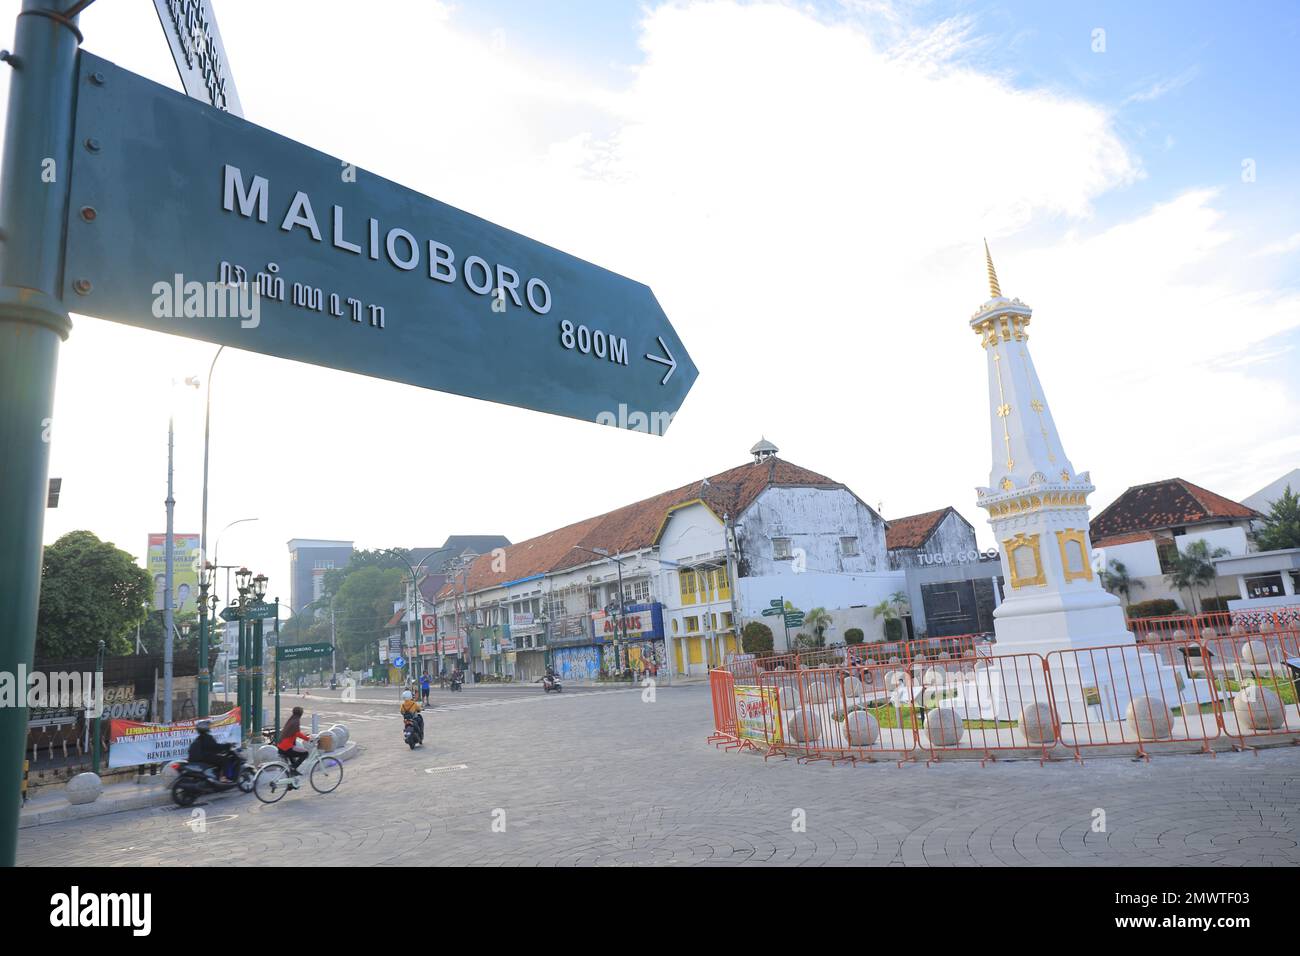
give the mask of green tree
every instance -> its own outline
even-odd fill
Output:
[[[402,599],[406,574],[399,569],[368,566],[347,574],[334,598],[334,611],[338,648],[348,667],[363,668],[375,663],[377,641],[385,635],[387,621],[393,616],[393,603]]]
[[[902,614],[910,608],[909,600],[906,592],[901,590],[895,592],[872,608],[873,619],[884,618],[884,635],[886,640],[895,641],[902,639],[903,629]]]
[[[40,659],[94,657],[99,640],[104,640],[108,655],[129,655],[134,649],[135,628],[146,619],[145,605],[152,598],[150,575],[129,554],[86,530],[66,533],[44,551],[35,655]]]
[[[1110,560],[1107,569],[1102,571],[1100,575],[1103,588],[1111,593],[1121,597],[1126,607],[1131,599],[1131,593],[1134,588],[1145,588],[1145,584],[1140,580],[1131,577],[1124,563],[1116,560]]]
[[[1229,555],[1228,550],[1222,547],[1211,549],[1203,538],[1189,543],[1173,560],[1173,571],[1166,575],[1171,586],[1180,591],[1185,590],[1189,591],[1192,597],[1191,608],[1192,615],[1198,613],[1199,601],[1199,590],[1211,584],[1217,577],[1217,572],[1212,559]]]
[[[1256,538],[1256,543],[1261,550],[1276,550],[1300,548],[1300,498],[1288,484],[1282,496],[1273,502],[1269,515],[1263,519],[1263,526]]]
[[[833,619],[824,607],[814,607],[805,614],[804,624],[812,631],[815,647],[823,647],[825,643],[825,633],[829,626],[833,623]]]
[[[742,644],[745,652],[760,655],[772,653],[774,646],[774,639],[772,629],[760,621],[751,621],[745,625],[742,631]]]
[[[409,578],[408,564],[410,557],[410,549],[394,548],[392,549],[360,550],[353,552],[346,567],[341,569],[334,569],[326,572],[323,582],[323,593],[327,595],[338,594],[348,575],[367,568],[392,569],[402,570]]]

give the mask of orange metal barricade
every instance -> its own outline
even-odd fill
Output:
[[[1192,670],[1174,667],[1142,645],[1118,645],[1048,653],[1046,663],[1050,690],[1057,717],[1059,740],[1081,760],[1086,749],[1103,748],[1127,750],[1148,759],[1153,748],[1176,751],[1198,743],[1202,752],[1212,752],[1209,742],[1221,735],[1217,698],[1212,682],[1191,676]],[[1185,658],[1200,657],[1202,643],[1192,640],[1173,642],[1168,646]]]
[[[710,671],[715,733],[708,739],[721,747],[763,749],[766,756],[796,756],[799,760],[870,761],[890,756],[901,764],[923,751],[929,763],[960,753],[987,761],[1009,752],[1036,756],[1044,763],[1060,745],[1081,761],[1085,753],[1109,750],[1140,755],[1196,749],[1213,754],[1212,742],[1248,750],[1265,739],[1300,741],[1300,628],[1273,630],[1218,635],[1206,624],[1205,638],[1057,651],[1042,657],[1031,654],[985,656],[973,641],[968,656],[943,658],[939,645],[917,645],[917,655],[881,662],[873,658],[901,646],[861,645],[850,647],[847,661],[811,667],[807,655],[777,655],[748,663],[744,681],[732,669]],[[747,720],[737,720],[737,697],[743,698]],[[857,647],[877,648],[857,659]]]
[[[710,688],[714,718],[714,733],[708,737],[706,741],[717,744],[732,742],[738,740],[734,690],[735,682],[734,677],[728,670],[714,669],[709,672]]]
[[[796,755],[800,762],[821,759],[859,761],[891,756],[900,763],[910,758],[916,747],[915,724],[909,709],[906,715],[890,712],[890,675],[906,676],[905,669],[890,665],[852,666],[769,671],[762,676],[762,685],[776,692],[783,733],[778,741],[769,737],[769,755]]]
[[[1059,725],[1049,690],[1050,680],[1044,659],[1038,654],[1013,654],[988,657],[974,656],[929,662],[921,674],[912,694],[920,697],[918,746],[929,754],[927,763],[938,761],[945,755],[962,754],[978,755],[983,764],[1001,754],[1036,755],[1041,764],[1050,758],[1058,740]]]
[[[1262,738],[1290,738],[1294,744],[1300,741],[1300,712],[1297,708],[1300,687],[1288,660],[1300,663],[1300,630],[1290,629],[1214,638],[1202,642],[1198,668],[1217,692],[1217,715],[1222,732],[1239,749],[1248,749]]]

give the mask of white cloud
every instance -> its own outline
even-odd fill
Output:
[[[920,38],[904,16],[885,31],[779,4],[672,4],[648,10],[641,25],[643,57],[623,89],[608,89],[507,31],[506,42],[465,33],[454,12],[401,6],[404,29],[394,31],[392,11],[319,3],[309,17],[272,5],[222,7],[222,30],[250,119],[652,285],[702,372],[667,438],[654,439],[240,353],[227,353],[217,371],[211,529],[253,513],[264,520],[230,533],[222,553],[268,572],[288,596],[285,540],[293,536],[349,537],[371,546],[435,544],[448,532],[501,532],[518,539],[737,464],[761,433],[793,460],[846,482],[892,517],[954,503],[984,532],[972,489],[988,475],[984,357],[966,320],[984,296],[981,237],[988,235],[1007,290],[1036,306],[1032,346],[1069,453],[1102,484],[1101,502],[1130,483],[1176,473],[1242,494],[1274,477],[1255,470],[1294,452],[1297,416],[1280,383],[1256,377],[1240,356],[1297,323],[1296,301],[1234,278],[1234,259],[1218,255],[1248,226],[1225,222],[1212,192],[1168,190],[1168,201],[1126,222],[1094,219],[1096,200],[1142,176],[1141,160],[1120,138],[1106,109],[1050,91],[1022,89],[961,62],[970,26],[955,20]],[[162,522],[166,380],[207,369],[211,347],[82,320],[62,353],[54,473],[65,476],[64,502],[47,523],[49,536],[87,526],[135,551]],[[197,528],[201,411],[192,406],[181,422],[178,529]],[[278,453],[241,463],[234,436],[254,421]],[[121,30],[113,40],[155,70],[163,38]],[[95,40],[114,27],[92,7],[85,20],[88,47],[142,70]],[[909,49],[890,46],[901,29]]]

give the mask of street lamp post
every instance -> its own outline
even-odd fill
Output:
[[[237,590],[239,597],[233,605],[238,608],[238,631],[237,704],[240,710],[241,741],[245,739],[248,722],[247,700],[248,694],[247,668],[248,654],[248,631],[245,613],[251,589],[252,572],[242,566],[236,573]]]
[[[625,652],[625,647],[627,643],[625,605],[622,570],[624,559],[614,556],[605,548],[599,548],[591,549],[579,546],[574,546],[573,550],[579,550],[605,558],[616,564],[618,577],[618,592],[617,601],[610,606],[616,607],[618,615],[618,622],[615,633],[615,667],[619,667],[620,655]]]
[[[430,552],[414,566],[399,552],[389,549],[377,549],[379,553],[389,554],[399,559],[405,564],[410,574],[412,594],[411,601],[415,606],[415,621],[417,628],[420,626],[422,602],[422,596],[418,584],[418,574],[425,562],[437,552]],[[413,658],[418,659],[419,634],[417,629],[415,649],[416,653]],[[414,665],[413,660],[406,661],[410,667],[408,676],[414,673]]]
[[[251,733],[255,741],[260,735],[261,731],[264,693],[263,674],[264,655],[263,646],[263,618],[260,612],[253,619],[251,638],[251,661],[252,677],[250,683],[250,706],[252,710],[250,717]],[[253,580],[253,596],[258,606],[263,604],[266,592],[268,577],[259,573]]]

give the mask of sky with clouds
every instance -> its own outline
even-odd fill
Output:
[[[844,482],[889,518],[954,504],[992,544],[973,491],[990,470],[984,356],[967,320],[987,295],[981,239],[989,238],[1004,292],[1035,307],[1030,346],[1069,456],[1096,482],[1095,510],[1131,485],[1176,475],[1241,498],[1300,464],[1300,148],[1296,4],[962,2],[958,0],[791,3],[684,2],[262,3],[217,0],[216,9],[246,119],[650,285],[701,371],[667,437],[629,433],[226,349],[213,376],[210,535],[237,518],[258,517],[226,533],[220,555],[271,575],[271,591],[287,599],[289,537],[346,538],[368,547],[437,545],[450,533],[503,533],[515,541],[737,465],[763,434],[790,460]],[[46,515],[46,540],[85,527],[138,555],[164,523],[167,414],[176,409],[177,531],[199,528],[203,393],[170,382],[208,372],[213,346],[79,317],[61,360],[50,473],[64,478],[61,506]],[[152,4],[100,1],[81,17],[86,49],[176,89],[180,87]],[[242,459],[239,446],[254,434],[267,454]]]

